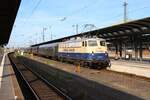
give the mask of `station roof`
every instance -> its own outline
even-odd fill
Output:
[[[150,17],[145,18],[141,19],[128,22],[116,25],[110,26],[108,27],[95,30],[86,32],[79,34],[74,35],[66,37],[65,37],[58,39],[46,42],[34,45],[31,46],[36,46],[49,43],[59,42],[75,37],[82,37],[97,36],[97,37],[106,39],[108,41],[112,41],[112,40],[124,37],[127,37],[128,39],[128,36],[137,35],[141,35],[147,39],[143,39],[146,40],[150,41],[149,39],[150,35]]]
[[[21,0],[1,0],[0,3],[0,45],[4,45],[8,43],[11,32],[16,16]]]

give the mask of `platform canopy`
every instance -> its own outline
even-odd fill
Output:
[[[145,18],[141,19],[128,22],[116,25],[110,26],[108,27],[95,30],[86,32],[79,34],[74,35],[66,37],[65,37],[58,39],[46,42],[34,45],[31,46],[35,46],[43,44],[58,42],[64,41],[71,38],[76,37],[92,37],[96,36],[100,38],[103,38],[110,42],[112,42],[119,39],[127,41],[130,39],[127,39],[131,36],[142,36],[143,41],[147,41],[150,42],[150,17]]]
[[[18,9],[20,5],[21,0],[0,0],[0,45],[6,45],[8,43],[9,39],[12,29],[17,13]]]

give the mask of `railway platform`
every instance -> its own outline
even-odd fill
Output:
[[[0,99],[3,100],[24,100],[24,98],[18,83],[14,72],[9,60],[9,59],[6,53],[5,54],[0,56],[1,65],[0,66]]]
[[[109,67],[108,70],[110,70],[120,72],[131,74],[144,77],[150,78],[150,63],[148,62],[141,62],[137,61],[136,63],[136,61],[132,61],[128,60],[129,61],[121,60],[111,60],[112,65],[110,69]]]

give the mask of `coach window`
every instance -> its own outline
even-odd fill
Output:
[[[87,41],[85,41],[85,47],[87,47]]]
[[[84,42],[83,40],[82,45],[84,48]]]

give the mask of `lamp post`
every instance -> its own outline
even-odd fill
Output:
[[[43,43],[45,40],[45,31],[48,29],[43,27],[42,38],[43,36]]]
[[[124,7],[124,23],[127,22],[128,18],[127,17],[127,7],[128,5],[127,0],[125,0],[123,5]]]
[[[52,26],[49,27],[50,31],[50,40],[54,39],[53,38],[53,35],[51,30]]]
[[[77,24],[71,26],[74,28],[75,26],[75,33],[78,34],[78,29],[79,25]]]

